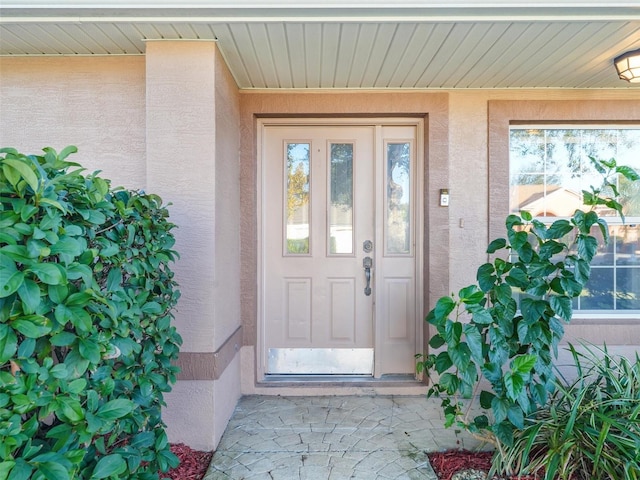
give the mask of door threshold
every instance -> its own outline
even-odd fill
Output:
[[[408,386],[424,385],[421,381],[417,379],[411,374],[395,374],[383,375],[377,378],[367,375],[302,375],[280,374],[270,374],[265,376],[262,381],[257,382],[257,386],[269,387],[270,386],[278,387],[299,386],[339,386],[362,387]]]

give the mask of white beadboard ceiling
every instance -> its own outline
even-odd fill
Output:
[[[0,6],[0,55],[144,55],[146,39],[216,40],[240,88],[245,89],[413,89],[538,88],[635,88],[617,77],[612,61],[617,55],[640,47],[640,1],[597,7],[591,4],[581,7],[561,5],[557,7],[513,7],[516,2],[496,2],[493,8],[474,6],[420,8],[415,5],[392,8],[360,8],[356,6],[299,8],[267,6],[234,8],[122,8],[97,6],[90,1],[76,8],[55,8],[41,4]]]

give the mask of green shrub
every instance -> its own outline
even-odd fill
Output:
[[[640,478],[640,358],[636,355],[635,362],[623,357],[615,358],[605,349],[586,348],[586,353],[579,353],[574,347],[569,346],[578,369],[578,378],[572,382],[558,382],[557,391],[551,395],[549,402],[527,420],[527,425],[523,430],[516,432],[513,447],[507,447],[503,454],[494,456],[493,471],[499,473],[539,474],[546,480],[635,480]]]
[[[446,426],[456,425],[493,444],[500,450],[513,444],[515,432],[525,427],[525,418],[546,403],[555,386],[553,363],[566,324],[572,319],[572,300],[580,295],[590,276],[591,262],[597,252],[598,241],[593,232],[598,231],[608,241],[607,223],[595,210],[602,207],[622,213],[622,205],[616,201],[619,179],[638,180],[640,176],[631,168],[617,165],[614,159],[608,161],[591,159],[594,168],[603,175],[602,185],[583,192],[583,203],[593,208],[589,211],[576,210],[571,219],[559,219],[547,226],[527,212],[506,217],[507,237],[493,240],[486,249],[492,260],[477,269],[477,284],[462,288],[458,294],[440,298],[425,319],[438,330],[430,339],[429,346],[442,351],[419,356],[418,371],[438,375],[428,392],[428,396],[441,396]],[[470,408],[458,399],[478,395],[481,407],[490,413],[470,418]]]
[[[84,176],[78,164],[66,161],[66,157],[77,150],[69,146],[59,154],[47,147],[43,156],[26,156],[11,148],[0,149],[0,479],[21,480],[101,479],[106,478],[156,479],[179,461],[170,451],[161,416],[164,395],[176,381],[177,368],[170,363],[177,357],[181,340],[171,322],[179,293],[169,265],[176,257],[168,212],[158,196],[109,187],[111,183],[95,174]]]

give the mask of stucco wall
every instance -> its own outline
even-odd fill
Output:
[[[213,42],[173,41],[147,41],[147,141],[149,186],[173,202],[172,213],[178,226],[176,248],[182,255],[174,270],[182,292],[175,323],[184,339],[179,361],[184,368],[177,386],[167,397],[169,407],[164,416],[172,441],[184,441],[203,449],[215,449],[240,394],[239,350],[240,344],[239,253],[239,150],[240,136],[238,128],[239,106],[237,89]]]
[[[181,257],[174,270],[182,293],[176,313],[176,324],[183,338],[183,352],[214,352],[215,279],[216,259],[214,254],[216,246],[216,167],[215,160],[216,146],[215,125],[215,63],[216,48],[214,42],[185,42],[151,41],[146,44],[147,100],[147,171],[149,188],[172,204],[170,211],[179,227],[176,231],[176,247]]]
[[[195,449],[209,451],[215,449],[219,442],[240,396],[239,380],[240,376],[240,355],[237,355],[224,371],[221,377],[217,381],[183,380],[178,381],[169,394],[164,394],[167,405],[163,418],[167,425],[167,432],[170,442],[183,442]]]
[[[0,145],[13,147],[24,153],[41,153],[41,148],[49,146],[59,151],[67,145],[76,145],[80,151],[69,159],[78,162],[90,172],[102,169],[102,176],[111,179],[114,186],[121,185],[130,188],[146,188],[145,143],[145,59],[142,55],[122,57],[0,57]]]
[[[215,63],[215,86],[216,126],[215,131],[216,143],[216,219],[215,236],[216,240],[215,251],[216,260],[214,289],[216,293],[214,333],[214,346],[217,351],[240,325],[240,222],[240,163],[239,159],[240,143],[240,103],[238,89],[221,55],[217,53]]]

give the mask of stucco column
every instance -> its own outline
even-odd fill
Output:
[[[147,41],[146,46],[146,119],[147,183],[149,191],[160,195],[170,206],[171,221],[177,224],[175,248],[181,256],[174,269],[181,293],[176,314],[176,325],[183,338],[180,359],[183,375],[167,398],[168,407],[163,416],[168,426],[170,440],[184,442],[201,449],[212,449],[217,444],[239,395],[239,358],[235,358],[235,336],[240,339],[239,294],[239,250],[238,244],[239,200],[232,196],[239,182],[237,149],[239,142],[237,123],[233,126],[234,96],[238,94],[213,41]],[[223,116],[229,120],[220,123],[221,130],[230,132],[224,136],[218,132],[216,119]]]
[[[174,267],[182,295],[177,314],[176,323],[183,338],[183,350],[189,352],[213,352],[213,299],[211,290],[214,282],[215,260],[213,253],[215,246],[215,64],[216,47],[214,42],[170,41],[151,41],[146,43],[146,108],[147,182],[149,191],[160,195],[164,201],[172,204],[170,208],[171,220],[179,226],[174,232],[177,240],[176,247],[180,254],[180,260]]]

